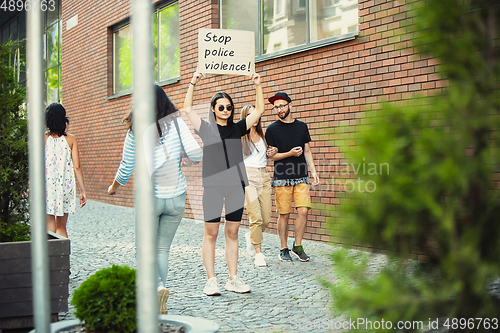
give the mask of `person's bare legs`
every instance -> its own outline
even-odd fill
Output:
[[[278,220],[278,233],[280,240],[281,249],[287,248],[288,227],[290,213],[286,214],[280,214]]]
[[[308,212],[308,208],[306,207],[298,207],[297,210],[297,217],[295,225],[295,245],[297,246],[301,245],[301,243],[306,227]]]
[[[47,218],[47,230],[55,233],[56,231],[55,217],[54,215],[46,214]]]
[[[62,216],[55,216],[55,220],[56,234],[60,235],[64,237],[68,238],[67,231],[66,227],[68,218],[68,213],[64,213],[64,215]]]
[[[225,251],[227,264],[230,278],[232,279],[233,276],[237,275],[237,266],[239,245],[238,240],[238,230],[239,232],[240,221],[226,221],[224,230],[225,236]]]
[[[204,222],[204,236],[202,246],[202,256],[207,275],[207,280],[215,276],[214,270],[215,258],[215,249],[219,228],[219,222]]]

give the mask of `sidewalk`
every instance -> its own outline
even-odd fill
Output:
[[[255,268],[253,264],[253,258],[246,255],[244,234],[249,230],[241,227],[239,238],[240,246],[238,275],[253,288],[250,294],[236,294],[223,290],[228,277],[224,253],[224,241],[223,226],[221,226],[217,243],[215,272],[222,290],[222,296],[209,298],[202,293],[206,278],[201,253],[201,245],[203,237],[203,222],[187,219],[183,219],[178,229],[171,248],[169,262],[169,272],[167,286],[171,292],[167,303],[168,314],[197,316],[216,321],[220,326],[220,332],[297,332],[301,331],[334,332],[317,326],[304,330],[307,322],[330,320],[329,303],[330,295],[315,278],[319,276],[334,282],[331,260],[327,256],[335,247],[326,244],[309,241],[303,241],[304,248],[311,257],[311,261],[303,263],[294,258],[293,262],[280,262],[278,258],[279,246],[279,239],[277,235],[265,233],[262,251],[266,256],[268,267]],[[134,244],[134,209],[89,201],[85,207],[69,217],[68,224],[68,233],[71,240],[71,270],[69,291],[71,300],[73,292],[86,278],[102,268],[115,264],[136,267]],[[63,319],[75,319],[71,303],[69,312],[63,315]],[[343,316],[336,319],[342,322]],[[293,240],[288,241],[290,248]],[[303,322],[300,330],[298,323]]]

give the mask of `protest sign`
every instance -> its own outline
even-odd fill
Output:
[[[255,47],[254,32],[228,29],[208,29],[204,28],[199,30],[198,41],[198,71],[205,73],[222,74],[249,75],[255,71]]]

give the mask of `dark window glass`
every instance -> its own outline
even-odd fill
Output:
[[[19,39],[22,40],[26,38],[26,12],[23,12],[18,18],[19,35]]]
[[[15,19],[10,24],[10,39],[13,40],[18,40],[18,25],[17,18]]]
[[[4,44],[8,42],[9,40],[9,26],[6,26],[2,31],[2,43]]]
[[[47,8],[45,12],[46,21],[46,25],[47,27],[51,25],[55,22],[59,20],[61,16],[60,13],[60,1],[50,0],[48,1],[47,2]]]

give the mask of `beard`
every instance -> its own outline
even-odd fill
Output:
[[[289,107],[288,107],[286,112],[285,112],[283,116],[281,116],[281,113],[278,113],[278,117],[281,119],[284,119],[289,115],[290,111]]]

